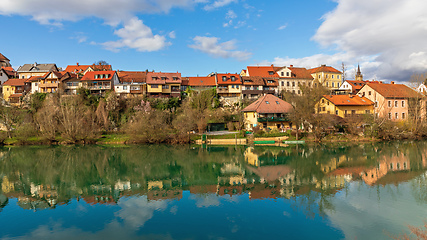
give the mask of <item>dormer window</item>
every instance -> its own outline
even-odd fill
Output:
[[[156,80],[156,77],[152,77],[152,80]]]
[[[161,80],[166,80],[166,77],[161,77]]]
[[[235,81],[235,76],[231,76],[231,81]]]
[[[274,72],[272,71],[267,72],[270,74],[268,75],[274,75]]]
[[[289,72],[286,72],[286,76],[289,77]]]
[[[98,75],[95,75],[95,79],[98,79]]]
[[[266,100],[266,104],[269,104],[268,100],[267,102]]]
[[[222,79],[222,81],[227,81],[227,77],[225,76],[223,76]]]

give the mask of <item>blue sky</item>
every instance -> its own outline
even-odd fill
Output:
[[[239,0],[105,0],[66,1],[62,0],[2,0],[0,19],[3,31],[0,40],[0,52],[10,59],[15,68],[26,63],[54,63],[63,68],[70,64],[91,64],[99,60],[106,60],[114,69],[131,70],[179,71],[185,76],[207,75],[211,72],[237,72],[249,65],[267,65],[272,64],[283,66],[317,67],[321,64],[328,64],[340,70],[342,61],[347,65],[347,78],[353,77],[355,67],[360,64],[366,79],[406,81],[414,73],[423,73],[427,71],[427,16],[427,0],[304,0],[300,1],[276,0],[269,1]]]

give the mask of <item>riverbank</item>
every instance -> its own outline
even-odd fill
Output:
[[[31,145],[58,145],[81,144],[112,145],[138,144],[138,142],[134,141],[131,136],[124,133],[109,133],[107,134],[103,134],[99,136],[78,141],[71,141],[58,136],[55,140],[51,140],[41,137],[29,137],[25,138],[19,137],[5,138],[2,144],[8,146]],[[315,138],[310,134],[303,134],[297,140],[296,137],[286,133],[278,133],[258,135],[247,134],[243,131],[237,132],[224,132],[220,134],[206,134],[207,139],[246,139],[249,145],[253,144],[253,139],[261,137],[268,138],[287,137],[286,141],[294,141],[299,140],[308,143],[316,143]],[[380,142],[382,140],[371,137],[359,136],[350,134],[338,133],[329,135],[322,139],[321,143],[347,143],[354,142],[358,143],[367,142]],[[188,143],[194,143],[198,140],[202,139],[203,134],[190,134],[188,137]]]

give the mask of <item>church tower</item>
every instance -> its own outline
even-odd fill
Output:
[[[358,81],[363,81],[363,75],[361,73],[360,67],[358,63],[358,68],[355,76],[355,80]]]

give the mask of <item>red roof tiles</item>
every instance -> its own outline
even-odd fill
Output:
[[[310,69],[308,70],[312,73],[325,72],[334,73],[338,73],[342,74],[343,73],[338,70],[330,66],[322,65],[322,66],[315,68]]]
[[[81,79],[81,81],[94,81],[99,80],[97,81],[106,80],[111,80],[115,73],[115,71],[90,71],[92,72],[87,72]]]
[[[216,84],[215,77],[213,76],[209,77],[190,77],[188,78],[189,82],[189,86],[193,86],[197,87],[204,86],[216,86]]]
[[[273,65],[271,66],[248,66],[247,68],[247,72],[249,76],[269,77],[279,77],[274,68]]]
[[[181,83],[181,73],[175,73],[155,72],[148,72],[146,78],[147,85],[148,84],[157,84],[176,83]]]
[[[337,106],[367,106],[375,104],[370,100],[365,97],[361,97],[356,95],[324,95],[323,97],[325,98]]]
[[[366,83],[366,85],[370,87],[381,95],[386,98],[411,98],[420,97],[419,93],[407,86],[402,84],[393,84],[373,83]]]
[[[5,86],[24,86],[26,81],[28,80],[26,79],[10,79],[8,80],[4,83],[2,84]]]
[[[137,83],[145,83],[146,81],[146,77],[147,73],[144,71],[118,71],[117,73],[120,80],[120,82]]]
[[[241,85],[242,83],[242,81],[239,74],[235,74],[228,73],[224,74],[216,74],[217,80],[217,84],[220,85]]]
[[[242,112],[247,112],[268,113],[288,113],[292,111],[293,111],[293,109],[292,105],[275,96],[270,94],[267,94],[262,97],[242,110]]]

